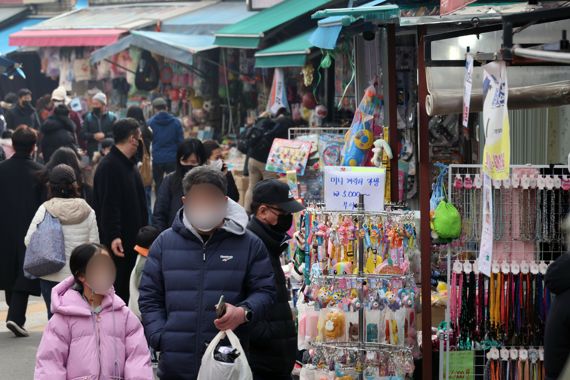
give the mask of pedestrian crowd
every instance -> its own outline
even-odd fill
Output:
[[[0,290],[4,290],[8,307],[6,326],[17,337],[27,337],[26,314],[29,296],[43,296],[49,320],[36,355],[35,379],[154,379],[152,362],[156,360],[159,379],[198,379],[206,347],[222,331],[234,331],[241,345],[255,379],[290,379],[297,356],[295,321],[280,257],[286,249],[294,214],[303,210],[303,206],[292,197],[288,185],[276,179],[265,179],[260,167],[267,154],[248,147],[254,157],[249,165],[256,178],[248,194],[248,212],[238,204],[240,196],[233,176],[224,162],[221,146],[214,140],[184,139],[181,121],[168,112],[166,99],[153,99],[154,116],[146,121],[142,108],[130,107],[126,118],[119,118],[110,110],[104,93],[96,93],[90,101],[90,110],[82,117],[71,109],[65,88],[57,88],[41,114],[32,105],[32,93],[24,88],[0,102],[0,234]],[[271,127],[267,139],[281,136],[289,124],[276,122],[281,128]]]

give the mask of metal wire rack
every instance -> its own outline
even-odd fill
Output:
[[[291,140],[296,138],[300,136],[328,134],[343,135],[350,129],[347,127],[294,127],[289,129],[288,134],[289,132],[288,138]]]

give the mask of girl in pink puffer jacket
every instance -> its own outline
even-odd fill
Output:
[[[54,314],[43,334],[36,358],[35,380],[113,380],[117,379],[134,380],[153,380],[153,375],[148,348],[141,323],[120,298],[116,296],[112,287],[115,276],[115,268],[113,262],[105,248],[97,244],[83,244],[74,249],[70,258],[70,268],[73,275],[56,286],[52,292],[52,310]]]

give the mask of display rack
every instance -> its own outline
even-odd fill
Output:
[[[440,330],[441,348],[444,352],[440,356],[440,379],[449,379],[449,366],[444,367],[444,361],[449,364],[449,353],[451,349],[470,350],[481,350],[484,364],[476,366],[476,379],[483,379],[486,372],[490,372],[490,365],[501,367],[509,361],[520,360],[516,354],[510,359],[501,358],[497,351],[491,350],[492,346],[512,350],[524,350],[528,358],[528,352],[542,352],[544,325],[550,304],[550,294],[544,283],[544,275],[550,262],[566,251],[565,241],[561,228],[563,219],[569,212],[570,178],[567,166],[512,165],[508,181],[493,181],[493,266],[491,279],[476,271],[481,235],[482,185],[481,165],[449,165],[447,191],[449,201],[456,206],[462,217],[462,237],[456,241],[440,247],[441,258],[446,266],[449,302],[446,311],[446,328]],[[518,335],[520,308],[529,308],[522,323],[531,325],[533,331]],[[490,312],[492,302],[501,306],[502,315]],[[529,363],[540,367],[542,358],[533,354],[533,361]],[[496,379],[503,380],[504,376],[500,372]],[[494,295],[489,289],[497,289]],[[480,292],[481,288],[485,289],[485,295]],[[474,301],[476,306],[470,306]]]
[[[302,321],[305,316],[300,317],[299,334],[309,336],[309,321],[318,314],[318,336],[307,339],[307,343],[312,349],[314,370],[335,370],[335,378],[350,379],[379,379],[383,376],[404,376],[413,374],[413,351],[418,348],[415,332],[415,283],[409,267],[409,259],[416,251],[414,214],[398,211],[371,213],[363,211],[363,200],[361,195],[357,212],[333,212],[312,208],[307,210],[303,219],[305,235],[305,266],[306,284],[305,293],[315,306],[306,314],[307,328]],[[328,317],[338,309],[348,311],[344,325],[347,331],[350,319],[351,332],[346,331],[333,337],[326,332],[334,328]],[[354,329],[353,322],[358,323],[358,335]],[[398,230],[402,235],[394,235]]]
[[[289,128],[288,133],[288,139],[291,140],[295,139],[300,136],[315,135],[329,134],[338,135],[344,135],[349,129],[349,127],[292,127],[294,128]]]

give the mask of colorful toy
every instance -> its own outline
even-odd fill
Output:
[[[334,309],[329,311],[325,317],[324,328],[324,336],[326,340],[335,340],[343,337],[345,332],[345,317],[343,312],[339,310]]]
[[[334,274],[337,275],[348,275],[352,273],[352,263],[350,262],[338,262],[334,267]]]
[[[393,154],[391,149],[389,145],[386,141],[382,139],[378,139],[373,143],[374,147],[372,151],[374,155],[370,162],[375,166],[381,168],[383,167],[382,163],[383,159],[383,153],[385,152],[388,158],[391,159],[393,158]]]

